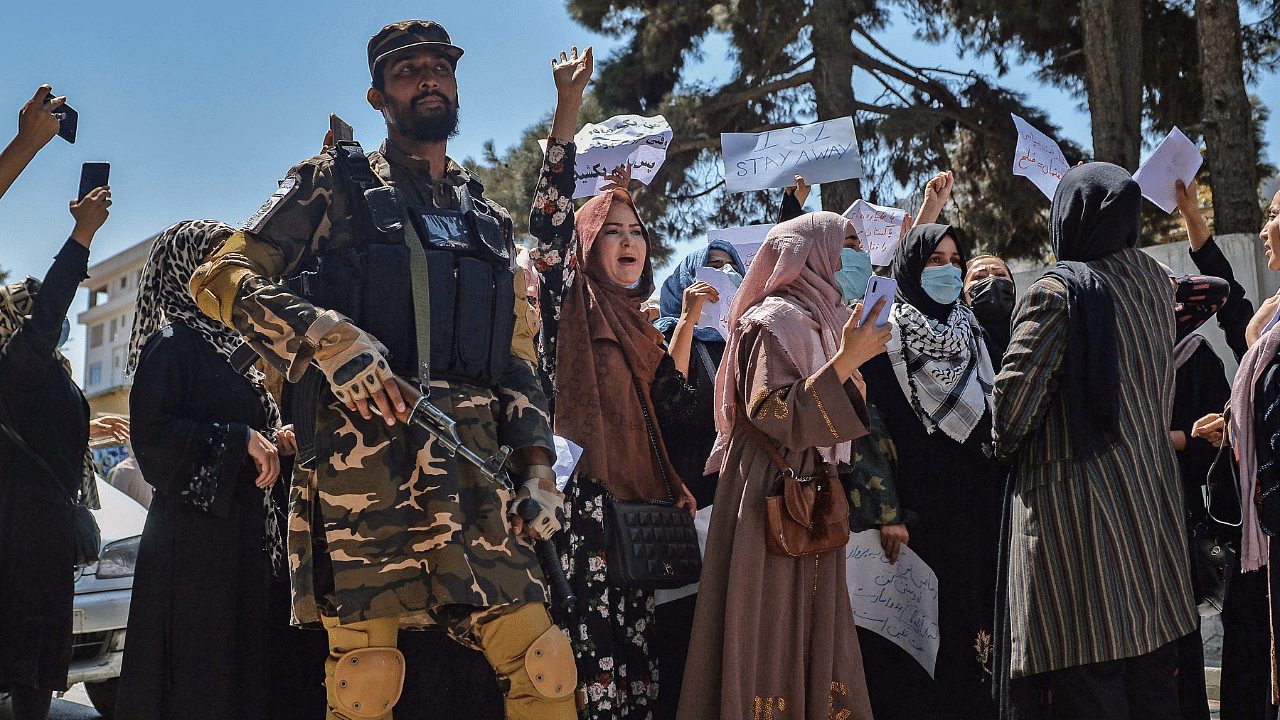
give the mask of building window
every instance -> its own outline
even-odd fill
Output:
[[[109,341],[113,343],[117,341],[117,336],[118,322],[116,318],[111,318],[110,324]]]
[[[102,366],[102,362],[96,362],[90,365],[89,372],[88,385],[92,387],[101,384]],[[96,326],[100,329],[102,326]]]
[[[128,276],[124,276],[120,278],[120,289],[127,289],[128,285]]]
[[[108,300],[107,289],[106,285],[102,287],[91,289],[89,293],[89,307],[92,308],[105,303]]]
[[[97,324],[90,327],[89,332],[89,348],[97,348],[103,344],[103,324]]]

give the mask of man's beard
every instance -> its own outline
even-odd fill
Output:
[[[457,135],[459,120],[457,103],[436,91],[429,91],[417,97],[406,107],[392,107],[393,123],[400,132],[410,139],[417,142],[432,143],[443,142]],[[430,95],[444,100],[445,107],[436,108],[429,114],[424,114],[418,110],[417,103]]]

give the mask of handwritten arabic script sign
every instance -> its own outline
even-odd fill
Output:
[[[889,564],[881,547],[878,529],[852,533],[845,550],[847,582],[855,623],[876,633],[895,643],[919,662],[923,668],[933,677],[940,636],[938,624],[938,581],[936,575],[915,553],[903,545],[896,564]]]
[[[748,270],[768,233],[774,226],[773,224],[762,224],[708,231],[708,240],[724,240],[733,245],[738,252]]]
[[[574,198],[593,197],[609,181],[604,177],[620,166],[632,164],[632,179],[649,184],[663,163],[672,138],[672,130],[663,116],[659,115],[649,118],[633,115],[619,115],[598,124],[587,123],[574,137],[576,149],[575,176],[576,184]],[[545,154],[547,141],[543,140],[539,142]]]
[[[878,266],[886,266],[890,264],[897,246],[901,238],[902,226],[906,214],[904,210],[871,204],[859,199],[844,212],[845,216],[853,220],[858,235],[864,250],[870,254],[871,264]]]
[[[1181,179],[1186,185],[1191,183],[1204,160],[1196,145],[1175,127],[1134,175],[1134,180],[1139,184],[1143,195],[1167,213],[1171,213],[1176,208],[1176,180]]]
[[[1051,201],[1063,175],[1069,170],[1069,165],[1056,142],[1016,115],[1012,115],[1017,131],[1018,138],[1013,169],[1015,175],[1028,177]]]
[[[862,177],[862,168],[852,118],[843,118],[760,133],[727,133],[721,134],[726,186],[731,193],[791,186],[795,184],[794,174],[802,174],[808,183],[815,184]]]

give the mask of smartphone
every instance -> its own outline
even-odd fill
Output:
[[[340,141],[354,141],[354,131],[352,127],[335,114],[330,113],[330,127],[335,145]]]
[[[76,140],[76,135],[78,124],[78,112],[65,103],[52,111],[53,115],[59,119],[59,128],[57,135],[69,143],[74,144]],[[52,93],[45,95],[45,102],[52,97]]]
[[[78,197],[78,201],[83,200],[85,196],[97,188],[107,186],[109,182],[110,163],[105,162],[87,162],[82,165]]]
[[[878,276],[872,276],[869,280],[862,307],[862,313],[858,324],[864,323],[873,306],[882,298],[888,298],[874,324],[876,327],[882,327],[888,322],[890,311],[896,295],[898,283],[894,279]]]

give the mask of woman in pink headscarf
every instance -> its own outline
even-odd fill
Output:
[[[871,718],[857,637],[846,585],[843,551],[796,559],[769,554],[766,543],[766,496],[778,494],[778,470],[768,455],[748,434],[747,422],[764,432],[798,476],[814,475],[819,457],[832,465],[850,462],[852,441],[867,434],[868,420],[859,365],[885,351],[890,326],[859,325],[843,306],[835,279],[842,247],[856,238],[851,221],[834,213],[819,211],[779,224],[769,233],[735,297],[730,318],[731,333],[717,379],[717,441],[706,470],[720,472],[679,713],[680,720],[778,716],[811,720]]]

